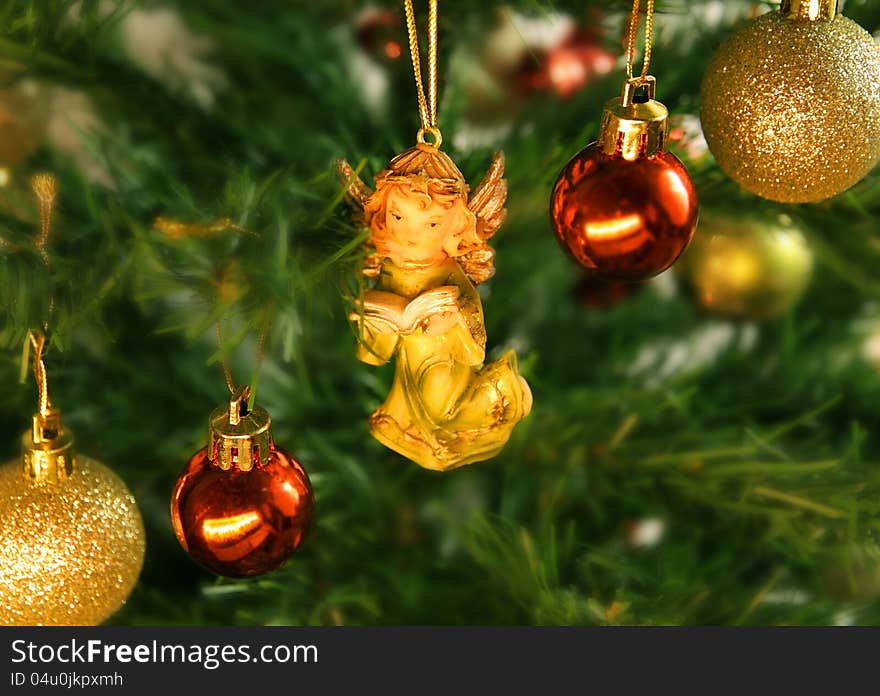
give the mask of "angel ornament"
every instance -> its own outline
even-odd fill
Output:
[[[421,143],[394,158],[375,178],[376,189],[373,193],[343,161],[339,173],[349,182],[348,197],[363,209],[364,222],[370,227],[369,245],[374,249],[362,271],[373,283],[349,318],[359,326],[358,359],[377,366],[396,359],[395,377],[388,398],[370,417],[371,432],[379,441],[427,469],[447,470],[496,456],[508,440],[515,425],[531,411],[532,398],[529,386],[519,374],[515,352],[509,351],[497,360],[485,364],[486,337],[482,305],[476,286],[494,275],[493,252],[486,242],[504,221],[507,186],[503,178],[504,154],[498,154],[484,180],[468,199],[469,186],[453,161],[434,144]]]

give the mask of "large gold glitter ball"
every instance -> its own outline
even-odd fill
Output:
[[[784,215],[769,221],[752,216],[736,217],[707,212],[703,217],[698,233],[676,268],[678,273],[690,287],[697,302],[710,313],[740,319],[759,320],[776,318],[788,312],[805,293],[812,275],[814,255],[804,235],[789,217]]]
[[[137,581],[144,560],[145,542],[143,522],[134,498],[122,480],[103,464],[79,454],[67,478],[53,482],[36,482],[25,476],[21,459],[0,466],[0,625],[95,625],[104,621],[124,603]]]
[[[850,188],[870,171],[880,157],[880,52],[870,34],[856,23],[831,11],[832,18],[809,19],[806,14],[829,3],[825,0],[813,5],[791,1],[785,4],[800,6],[803,14],[795,16],[782,10],[770,12],[741,26],[718,49],[707,68],[701,88],[701,119],[707,142],[720,167],[743,188],[762,197],[786,203],[815,202],[832,197]]]

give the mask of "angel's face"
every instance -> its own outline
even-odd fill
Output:
[[[459,217],[455,204],[451,205],[437,200],[429,195],[396,187],[387,196],[384,221],[386,234],[384,244],[388,257],[396,264],[415,263],[438,263],[456,254],[461,236]]]

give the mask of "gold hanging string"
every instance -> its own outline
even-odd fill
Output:
[[[45,265],[49,267],[49,258],[47,248],[50,236],[54,207],[57,195],[57,180],[51,173],[41,173],[33,176],[31,180],[31,187],[38,200],[40,219],[40,232],[33,242]],[[51,409],[51,404],[48,391],[47,373],[43,356],[46,341],[45,326],[43,330],[33,330],[29,332],[29,340],[33,350],[33,371],[38,391],[38,412],[41,417],[47,417]],[[50,294],[49,303],[49,312],[53,310],[54,300]]]
[[[235,393],[235,385],[232,377],[231,370],[223,350],[223,337],[222,320],[216,324],[216,331],[217,339],[220,355],[221,367],[223,371],[225,380],[230,393]]]
[[[432,146],[439,147],[443,139],[437,124],[437,46],[438,0],[429,0],[428,37],[428,84],[427,95],[423,84],[417,25],[412,0],[404,0],[406,20],[412,63],[416,86],[421,124],[417,137],[419,143],[426,143],[425,135],[430,134],[433,138]]]
[[[164,235],[170,240],[174,241],[185,238],[207,237],[230,231],[242,234],[249,234],[253,236],[259,236],[253,232],[244,228],[237,224],[230,217],[221,217],[208,224],[190,223],[163,217],[156,217],[153,223],[153,228]]]
[[[52,222],[57,194],[57,181],[53,174],[47,173],[38,173],[31,178],[31,187],[38,200],[40,215],[40,233],[34,241],[34,245],[40,255],[44,265],[48,268],[50,264],[47,248],[50,236]],[[50,292],[48,300],[48,309],[50,317],[54,310],[54,297]]]
[[[38,413],[43,417],[47,417],[51,409],[51,405],[49,397],[47,377],[45,364],[42,357],[46,339],[45,334],[41,331],[30,331],[29,338],[34,351],[33,358],[33,371],[38,390],[39,408]]]
[[[429,42],[428,51],[428,105],[430,121],[429,125],[435,128],[437,127],[437,95],[438,77],[437,73],[438,31],[438,0],[430,0],[429,5],[429,33],[428,38]]]
[[[626,68],[628,81],[634,80],[633,71],[633,66],[635,58],[636,42],[640,18],[641,0],[633,0],[633,7],[628,28],[626,44]],[[646,0],[645,48],[642,68],[640,76],[634,79],[638,82],[644,81],[649,72],[652,51],[653,29],[654,0]]]
[[[220,355],[220,359],[225,381],[228,388],[231,394],[236,394],[236,387],[229,364],[223,349],[224,340],[223,336],[222,319],[216,323],[216,333]],[[267,321],[262,328],[257,348],[256,363],[254,371],[255,375],[259,372],[260,368],[265,357],[265,348],[270,327],[270,322]]]
[[[39,201],[41,230],[39,236],[35,239],[34,244],[43,259],[44,263],[48,266],[48,255],[46,248],[49,238],[54,207],[57,191],[57,182],[53,175],[46,173],[41,173],[32,177],[31,184],[33,190]]]

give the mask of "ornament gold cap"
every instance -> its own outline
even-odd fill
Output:
[[[668,130],[668,110],[663,104],[655,100],[656,82],[655,76],[648,76],[627,80],[624,84],[622,95],[607,102],[605,106],[599,139],[602,148],[607,155],[619,155],[630,162],[641,157],[651,157],[665,150]]]
[[[38,413],[33,416],[32,430],[25,432],[22,438],[22,460],[26,477],[36,483],[58,483],[67,479],[73,472],[75,464],[75,453],[73,447],[73,435],[62,427],[61,410],[49,406],[45,413]]]
[[[840,11],[840,0],[783,0],[780,11],[786,18],[806,21],[833,20]]]
[[[209,451],[211,462],[222,469],[227,470],[234,468],[241,471],[249,471],[256,466],[267,464],[270,455],[272,444],[270,430],[271,419],[267,411],[259,406],[249,407],[250,388],[246,386],[237,389],[232,395],[228,406],[219,407],[211,414],[209,424]]]

